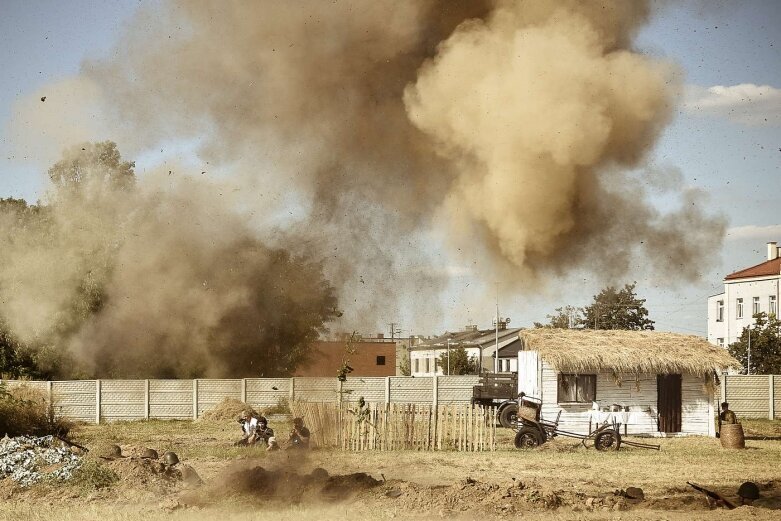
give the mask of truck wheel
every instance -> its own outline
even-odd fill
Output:
[[[500,412],[499,417],[499,421],[502,426],[506,428],[512,428],[515,423],[517,419],[517,414],[518,408],[516,404],[509,404],[503,408]]]
[[[516,448],[523,449],[528,449],[538,447],[542,442],[542,438],[540,434],[537,430],[527,427],[523,427],[517,432],[514,444]]]

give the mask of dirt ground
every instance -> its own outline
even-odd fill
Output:
[[[745,425],[750,437],[745,450],[724,450],[714,438],[683,438],[654,440],[662,446],[661,452],[630,447],[616,452],[598,452],[567,439],[555,440],[535,450],[519,451],[511,447],[512,431],[505,431],[496,453],[422,452],[407,451],[350,453],[332,450],[266,452],[256,447],[231,447],[240,432],[234,421],[153,421],[78,427],[73,438],[97,452],[101,445],[118,442],[126,456],[138,454],[143,447],[174,451],[204,482],[164,478],[136,457],[99,463],[119,476],[117,483],[98,489],[70,484],[42,484],[23,490],[0,481],[0,519],[31,520],[69,519],[106,521],[140,519],[147,521],[170,519],[238,521],[260,519],[482,519],[685,519],[779,519],[781,507],[781,422],[754,422]],[[729,510],[710,506],[704,496],[686,485],[689,480],[711,489],[738,503],[737,487],[747,479],[759,484],[762,497],[752,505]],[[642,487],[643,500],[625,497],[627,487]],[[289,432],[290,424],[273,424],[278,434]]]

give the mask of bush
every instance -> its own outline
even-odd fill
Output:
[[[68,484],[85,492],[89,492],[100,489],[109,487],[120,479],[115,472],[101,464],[97,461],[84,458],[81,465],[77,470]]]
[[[66,436],[73,426],[71,422],[54,414],[53,408],[49,406],[43,393],[26,385],[22,385],[12,389],[8,389],[5,383],[0,382],[0,435],[5,434],[11,437],[23,435],[40,436],[51,435]]]

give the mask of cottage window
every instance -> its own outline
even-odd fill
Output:
[[[772,314],[777,316],[777,296],[773,295],[769,297],[769,309],[768,314]]]
[[[720,322],[723,321],[724,317],[724,302],[723,300],[719,300],[718,302],[717,300],[716,313],[716,321]]]
[[[420,360],[419,358],[415,358],[414,363],[414,371],[415,373],[419,373],[420,371],[420,363],[419,365]]]
[[[558,374],[558,388],[557,399],[558,403],[589,403],[596,400],[596,375]]]
[[[724,338],[717,338],[717,344],[718,346],[723,348],[724,346]]]
[[[380,366],[384,366],[386,364],[386,360],[385,356],[380,355],[376,357],[376,365]]]
[[[760,298],[758,297],[753,297],[752,314],[755,315],[759,313],[760,313]]]
[[[738,319],[742,319],[743,317],[743,300],[742,298],[738,298],[737,300],[736,298],[736,318]]]
[[[430,372],[430,360],[431,359],[427,358],[425,360],[425,372],[428,373]]]

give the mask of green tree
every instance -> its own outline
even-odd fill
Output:
[[[644,305],[646,300],[638,297],[635,292],[636,283],[627,284],[620,290],[613,286],[609,286],[603,289],[599,294],[595,295],[592,303],[583,309],[583,316],[579,321],[580,326],[587,329],[616,330],[654,330],[654,322],[648,318],[648,311]]]
[[[754,315],[755,323],[751,328],[744,328],[739,339],[728,346],[729,353],[739,361],[744,368],[748,368],[749,336],[751,357],[750,366],[750,374],[776,374],[781,373],[781,321],[774,314],[768,315],[763,312]]]
[[[87,186],[93,186],[112,189],[129,189],[135,185],[134,162],[128,161],[123,161],[115,143],[110,141],[95,143],[85,143],[73,147],[65,152],[64,158],[50,168],[48,174],[53,183],[58,190],[70,192],[83,190]]]
[[[583,312],[582,308],[578,308],[570,305],[567,306],[556,308],[554,315],[547,315],[549,321],[546,325],[539,322],[534,322],[534,327],[539,328],[559,328],[563,329],[574,328],[582,328]]]
[[[449,348],[449,362],[447,351],[441,354],[439,358],[439,366],[445,374],[448,374],[448,367],[450,375],[460,375],[477,374],[478,366],[477,361],[474,357],[470,357],[463,346]]]

